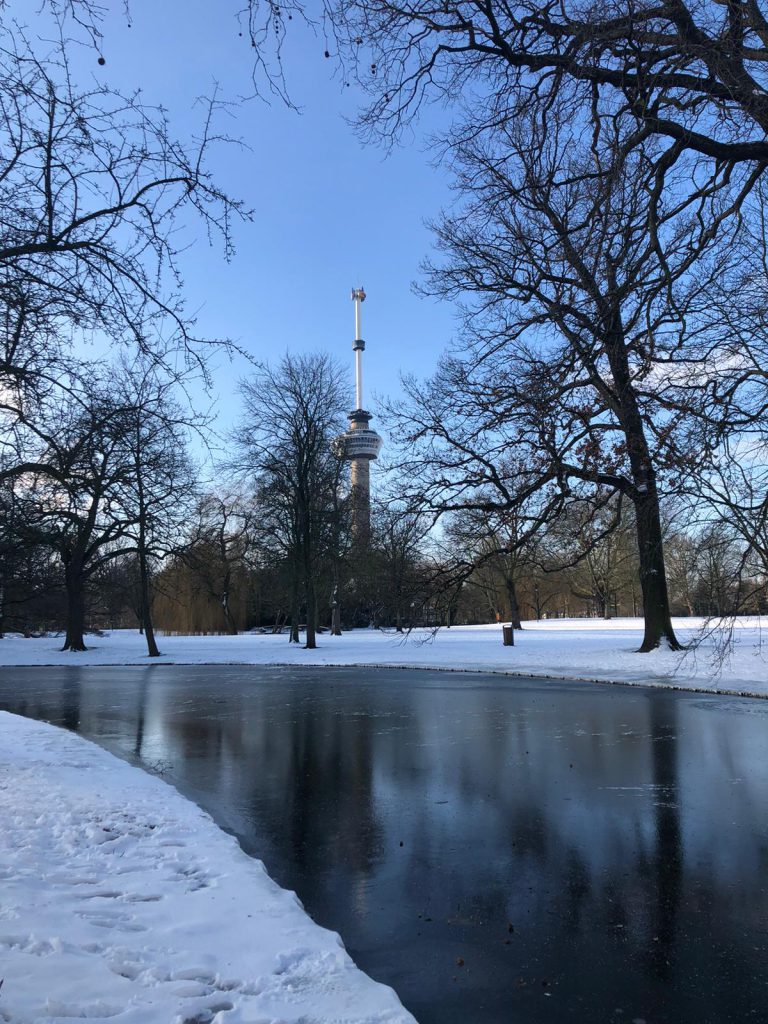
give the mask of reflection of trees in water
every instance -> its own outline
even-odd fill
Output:
[[[224,743],[225,725],[213,718],[197,717],[199,710],[190,713],[176,716],[166,723],[167,730],[179,743],[181,756],[192,763],[196,761],[204,761],[208,767],[214,768],[221,760]]]
[[[590,913],[593,900],[591,875],[578,848],[572,847],[567,850],[565,857],[563,929],[571,938],[581,932],[583,915]]]
[[[386,944],[411,919],[427,938],[441,927],[446,941],[477,942],[487,963],[511,976],[559,977],[573,1000],[600,1010],[620,1006],[631,989],[638,1017],[673,1020],[683,993],[713,1019],[726,1019],[726,994],[735,1019],[747,1019],[748,1002],[755,996],[761,907],[759,861],[764,769],[758,757],[765,719],[739,719],[740,733],[727,715],[693,721],[677,695],[639,692],[630,697],[567,693],[534,701],[470,691],[454,702],[428,687],[338,686],[301,677],[257,686],[227,675],[227,687],[205,683],[166,685],[158,669],[125,676],[124,686],[74,669],[48,670],[44,682],[22,686],[14,674],[11,709],[56,722],[94,735],[105,721],[115,731],[117,704],[124,710],[125,749],[145,758],[149,749],[174,761],[174,773],[216,813],[217,800],[224,809],[224,825],[238,831],[284,885],[296,886],[312,911],[333,928],[360,921],[372,943]],[[728,793],[739,801],[725,817],[745,824],[733,834],[727,860],[716,829]],[[591,991],[599,968],[602,996]],[[735,790],[733,776],[750,778]],[[699,993],[684,978],[696,975]],[[688,855],[683,858],[683,821]]]
[[[165,734],[181,748],[181,756],[205,761],[206,771],[217,780],[213,787],[226,794],[247,817],[252,835],[243,837],[244,844],[273,866],[288,863],[313,885],[336,866],[355,874],[367,874],[378,855],[381,841],[373,790],[373,738],[376,709],[365,715],[357,708],[308,695],[305,687],[288,684],[278,691],[253,689],[228,696],[225,703],[198,701],[189,717],[177,709],[165,719]]]
[[[133,753],[136,758],[141,758],[143,749],[148,691],[149,675],[152,670],[147,667],[141,671],[140,680],[137,689],[136,700],[135,723],[135,738],[133,748]]]
[[[13,690],[2,688],[3,698],[0,702],[0,708],[31,719],[45,721],[75,732],[80,731],[82,704],[81,669],[73,665],[59,668],[47,667],[36,669],[13,669],[15,680]]]
[[[650,702],[650,722],[654,792],[655,796],[655,831],[656,845],[654,871],[655,881],[653,928],[649,950],[649,956],[653,971],[660,980],[667,981],[674,972],[675,944],[683,874],[683,856],[679,804],[677,741],[677,702],[658,699]]]
[[[73,667],[65,669],[61,689],[61,710],[59,724],[68,730],[77,731],[81,716],[81,675],[79,669]]]
[[[515,806],[510,822],[509,834],[513,837],[511,851],[515,859],[531,858],[543,865],[549,857],[553,840],[557,844],[557,835],[552,835],[551,816],[538,802]]]
[[[484,714],[474,709],[463,739],[450,735],[451,768],[432,745],[423,745],[420,764],[422,813],[417,814],[408,845],[415,846],[403,883],[411,899],[419,899],[435,917],[449,902],[467,909],[462,919],[496,920],[505,913],[529,928],[525,950],[530,963],[548,961],[573,975],[573,964],[587,972],[597,956],[621,969],[651,944],[651,972],[662,981],[676,943],[683,866],[678,805],[675,702],[656,694],[631,699],[629,706],[604,704],[599,714],[590,700],[587,713],[567,699],[551,710],[518,708],[501,730],[498,709]],[[435,813],[427,798],[437,790],[457,808],[453,818]],[[637,980],[648,972],[638,959],[632,970]],[[467,871],[450,854],[459,844]],[[425,782],[430,771],[439,776],[439,784]]]
[[[347,716],[328,703],[312,708],[297,702],[287,726],[285,739],[290,761],[290,775],[286,777],[281,795],[286,823],[285,840],[290,845],[294,861],[303,873],[327,872],[328,868],[339,865],[355,873],[368,874],[379,852],[381,831],[377,821],[373,785],[373,741],[374,719],[370,714]]]

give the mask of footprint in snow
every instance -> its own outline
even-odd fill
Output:
[[[89,912],[85,911],[76,911],[76,916],[97,927],[110,929],[123,932],[143,932],[147,930],[145,926],[136,922],[133,916],[107,910]]]

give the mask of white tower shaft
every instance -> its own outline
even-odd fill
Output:
[[[355,352],[355,377],[356,399],[356,408],[359,409],[363,408],[362,399],[362,361],[361,363],[362,350],[358,349]]]
[[[352,532],[358,547],[367,548],[370,532],[370,462],[378,457],[382,442],[378,434],[369,427],[372,415],[363,408],[362,356],[365,346],[361,329],[361,306],[366,297],[363,287],[352,290],[351,297],[355,305],[355,338],[353,344],[355,363],[356,406],[349,414],[349,429],[340,440],[343,446],[344,457],[350,462],[351,503],[352,511]]]

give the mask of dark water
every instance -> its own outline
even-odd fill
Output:
[[[150,668],[1,670],[0,707],[74,728],[124,757],[150,766],[204,807],[286,886],[295,889],[316,921],[340,931],[351,954],[369,974],[394,986],[421,1024],[536,1024],[540,1022],[695,1024],[768,1020],[768,702],[658,691],[419,672],[162,666]]]

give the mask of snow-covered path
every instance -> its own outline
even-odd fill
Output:
[[[760,619],[740,619],[733,633],[735,644],[730,657],[719,665],[711,637],[694,650],[679,654],[664,649],[647,654],[636,653],[642,638],[642,622],[638,619],[569,619],[526,622],[524,630],[515,634],[515,647],[503,648],[500,625],[444,628],[433,637],[426,631],[416,631],[408,638],[375,630],[355,630],[338,637],[321,634],[314,652],[287,643],[287,635],[243,634],[236,636],[160,636],[161,659],[147,659],[145,642],[137,631],[122,630],[87,639],[89,650],[82,653],[60,652],[61,637],[26,639],[13,635],[0,640],[0,665],[254,664],[327,665],[370,665],[502,672],[520,675],[633,683],[768,696],[768,642],[762,634]],[[677,619],[674,624],[679,638],[687,643],[695,638],[703,620]]]
[[[0,908],[0,1019],[8,1024],[63,1024],[74,1017],[123,1024],[414,1024],[391,989],[373,982],[354,965],[336,935],[312,923],[294,895],[276,886],[259,861],[252,859],[203,812],[162,781],[128,765],[85,740],[53,727],[0,712],[0,878],[3,887]]]

